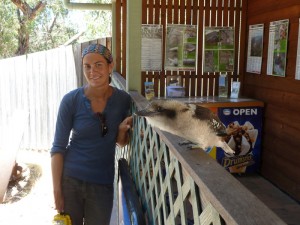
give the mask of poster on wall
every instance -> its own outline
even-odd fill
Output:
[[[249,28],[248,46],[247,61],[247,65],[246,72],[253,73],[261,74],[262,59],[263,49],[263,37],[264,25],[262,24],[258,24],[254,25],[250,25]]]
[[[141,28],[142,32],[141,37],[142,35],[141,46],[141,67],[142,71],[158,71],[162,70],[162,42],[163,30],[162,25],[153,25],[143,24]]]
[[[296,69],[295,79],[298,80],[300,80],[300,20],[299,18],[299,22],[298,35],[298,41],[297,54]]]
[[[197,27],[198,26],[194,25],[169,24],[168,24],[166,28],[166,37],[165,60],[165,70],[188,70],[192,71],[196,70],[197,54]]]
[[[234,69],[234,31],[233,27],[206,27],[205,29],[204,58],[204,72],[232,72]]]
[[[269,33],[268,53],[267,70],[267,75],[271,75],[275,76],[284,77],[286,72],[286,62],[287,50],[288,32],[289,20],[288,19],[284,20],[270,22]]]

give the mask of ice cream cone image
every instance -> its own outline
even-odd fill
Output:
[[[222,161],[227,162],[225,166],[228,168],[231,173],[245,173],[248,166],[249,166],[255,163],[252,158],[252,155],[249,157],[255,145],[258,134],[258,130],[247,120],[243,125],[240,125],[238,121],[234,121],[228,125],[226,129],[227,133],[230,137],[227,142],[230,147],[235,150],[234,156],[230,155],[226,155],[227,160]]]

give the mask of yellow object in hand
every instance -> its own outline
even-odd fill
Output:
[[[62,213],[58,213],[60,214],[56,214],[54,217],[53,221],[53,225],[72,225],[71,220],[69,215]]]

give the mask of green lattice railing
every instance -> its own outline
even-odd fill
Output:
[[[148,224],[163,225],[161,224],[180,225],[199,224],[203,225],[218,224],[263,225],[286,224],[278,217],[228,172],[213,159],[203,151],[199,149],[189,150],[185,147],[178,145],[183,140],[178,137],[151,127],[144,118],[135,116],[131,142],[123,153],[130,163],[131,173],[147,219]],[[148,103],[144,97],[134,92],[130,92],[133,101],[132,108],[133,113],[137,110],[144,108]],[[115,83],[119,87],[124,87],[119,83]]]

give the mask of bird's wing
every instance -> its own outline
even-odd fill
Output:
[[[212,127],[214,130],[217,136],[227,136],[226,128],[224,124],[221,121],[218,116],[213,113],[212,114],[211,121]]]
[[[202,120],[210,120],[211,116],[211,111],[207,108],[197,105],[196,104],[195,113],[195,118]]]
[[[213,130],[215,131],[216,135],[221,136],[225,136],[227,135],[226,130],[226,128],[217,115],[213,113],[210,109],[197,105],[196,106],[195,113],[195,117],[198,119],[203,120],[207,120],[207,121]]]

